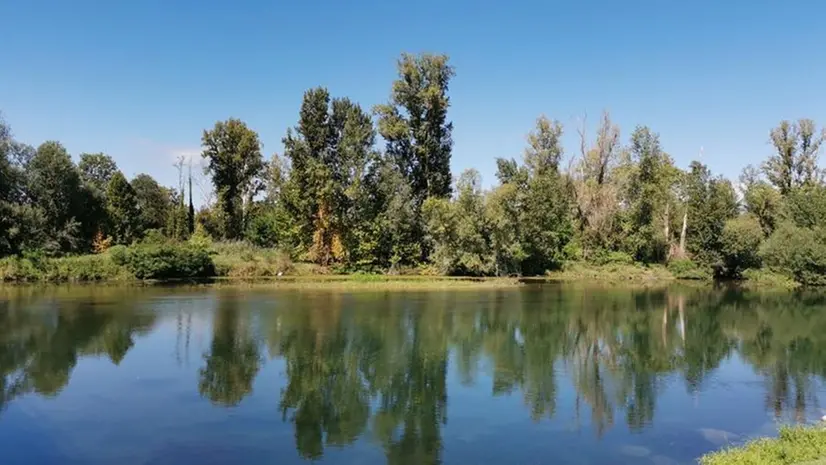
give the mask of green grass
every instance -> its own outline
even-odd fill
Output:
[[[127,269],[114,263],[109,254],[89,255],[55,258],[40,258],[36,259],[20,257],[7,257],[0,260],[0,282],[82,282],[121,281],[135,279]]]
[[[287,276],[259,279],[243,279],[233,278],[216,280],[214,285],[219,286],[226,285],[233,286],[264,287],[286,289],[309,290],[434,290],[488,289],[514,287],[521,285],[519,279],[509,278],[494,278],[476,279],[445,277],[373,275],[358,274],[345,275]]]
[[[700,459],[700,465],[813,465],[826,463],[826,429],[821,425],[817,427],[785,427],[781,429],[778,438],[767,438],[755,440],[740,447],[733,448],[709,454]]]
[[[792,289],[800,287],[800,284],[796,282],[791,278],[783,274],[764,269],[749,269],[743,272],[743,278],[742,285],[749,288],[775,288]]]
[[[204,241],[175,244],[163,243],[134,245],[130,247],[116,246],[104,254],[54,258],[38,256],[0,258],[0,282],[123,282],[145,277],[166,279],[185,278],[195,276],[243,280],[270,280],[272,284],[302,288],[322,285],[328,287],[432,288],[498,286],[517,280],[497,279],[476,280],[448,279],[438,274],[433,266],[426,265],[398,270],[393,276],[366,273],[336,274],[338,270],[309,263],[293,262],[288,254],[280,250],[257,247],[245,242],[216,242]],[[617,253],[598,264],[583,262],[567,262],[562,270],[550,272],[536,280],[595,283],[611,285],[665,285],[677,280],[694,279],[700,286],[709,281],[710,275],[688,260],[671,262],[670,266],[634,264],[630,256]],[[748,270],[744,275],[743,287],[764,289],[790,289],[798,286],[789,277],[766,270]],[[209,251],[209,257],[194,256],[190,253],[175,254],[163,252],[160,256],[149,252],[166,246],[171,251],[195,249]],[[190,258],[204,258],[194,264],[207,265],[199,267],[197,273],[191,270],[193,262]],[[286,277],[313,277],[311,281],[299,280],[287,281]],[[401,278],[414,278],[420,281],[409,281]]]
[[[593,281],[605,283],[650,283],[672,281],[676,278],[663,265],[651,265],[647,266],[636,264],[624,264],[620,263],[601,265],[594,265],[582,262],[569,262],[562,270],[548,272],[546,276],[549,280],[562,281]]]

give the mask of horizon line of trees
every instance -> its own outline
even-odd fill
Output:
[[[402,54],[388,102],[367,110],[345,97],[334,97],[322,86],[305,91],[296,126],[286,131],[283,153],[265,162],[257,133],[239,119],[230,118],[203,132],[201,152],[218,201],[194,212],[191,175],[187,207],[182,163],[177,165],[180,183],[176,190],[161,186],[145,173],[127,181],[108,154],[82,154],[76,166],[63,145],[49,140],[36,149],[13,140],[8,124],[0,124],[0,256],[41,250],[50,255],[84,253],[99,249],[100,243],[129,244],[155,229],[171,238],[184,239],[198,226],[217,239],[250,241],[260,246],[284,248],[295,259],[346,270],[392,271],[423,266],[438,273],[476,275],[542,274],[561,267],[567,261],[665,263],[688,260],[719,277],[740,277],[745,270],[765,267],[782,271],[807,284],[826,284],[826,186],[818,158],[826,133],[811,120],[783,121],[769,132],[774,151],[760,167],[747,166],[738,187],[697,160],[681,170],[660,144],[659,135],[648,126],[637,126],[625,140],[606,111],[593,134],[579,126],[580,145],[569,158],[560,140],[565,129],[560,122],[540,115],[528,136],[523,158],[497,158],[497,185],[484,192],[478,170],[467,169],[454,179],[450,168],[453,123],[449,119],[449,83],[455,72],[446,55]],[[385,144],[377,148],[377,135]]]

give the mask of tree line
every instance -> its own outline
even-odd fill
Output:
[[[737,183],[714,174],[698,160],[681,170],[661,145],[658,133],[646,126],[638,126],[625,138],[608,113],[603,114],[594,132],[578,126],[579,147],[567,153],[561,141],[565,129],[560,122],[540,115],[529,134],[522,158],[497,158],[497,185],[485,191],[477,170],[465,170],[454,179],[450,166],[453,144],[448,89],[455,72],[446,55],[402,54],[387,103],[367,109],[345,97],[333,97],[325,87],[305,91],[295,127],[286,130],[283,152],[265,161],[257,133],[239,119],[229,118],[202,133],[202,155],[218,201],[196,212],[179,164],[179,187],[166,188],[145,173],[127,181],[111,157],[103,154],[81,154],[77,165],[60,143],[49,140],[35,149],[14,140],[7,124],[0,126],[0,256],[39,250],[52,255],[86,253],[110,244],[128,244],[157,229],[172,239],[184,239],[197,228],[216,239],[249,241],[261,247],[278,247],[295,258],[346,271],[418,271],[462,275],[538,275],[564,266],[566,262],[669,264],[724,278],[739,278],[749,270],[772,269],[807,284],[826,284],[826,187],[818,156],[826,133],[811,120],[783,121],[769,133],[773,151],[759,167],[746,166]]]

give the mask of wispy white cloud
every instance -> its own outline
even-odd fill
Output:
[[[192,162],[194,166],[202,165],[201,151],[200,147],[194,146],[182,146],[169,144],[152,140],[150,139],[142,138],[137,140],[137,143],[147,151],[152,153],[161,154],[165,157],[172,163],[177,162],[182,156],[186,164]]]
[[[183,159],[184,167],[184,176],[191,162],[195,204],[199,207],[213,202],[214,196],[213,188],[209,176],[205,174],[206,163],[202,157],[200,147],[175,145],[144,138],[136,140],[136,144],[141,147],[141,151],[147,154],[151,154],[156,163],[164,163],[164,170],[169,170],[165,177],[170,185],[177,185],[177,172],[172,168],[179,160]]]
[[[185,164],[192,163],[194,167],[201,165],[203,161],[200,150],[196,149],[188,148],[177,148],[173,149],[169,149],[167,152],[170,156],[173,161],[177,161],[182,158],[183,158]]]

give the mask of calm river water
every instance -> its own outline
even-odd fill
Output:
[[[546,284],[509,289],[419,292],[355,291],[296,291],[257,287],[0,287],[0,462],[4,464],[297,464],[312,461],[340,464],[690,464],[706,452],[774,432],[779,423],[811,422],[826,414],[826,297],[817,294],[759,293],[707,288],[629,289]]]

